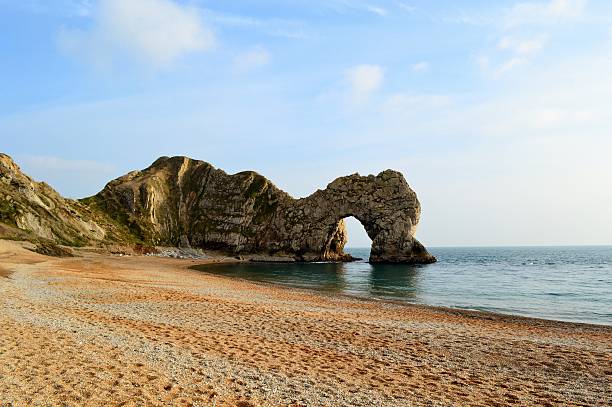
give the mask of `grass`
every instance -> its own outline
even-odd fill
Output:
[[[16,217],[18,213],[14,203],[10,202],[6,200],[0,200],[0,222],[8,224],[12,226],[17,226],[16,221]]]

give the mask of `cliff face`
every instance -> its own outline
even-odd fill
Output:
[[[243,172],[231,176],[207,163],[183,157],[162,157],[145,170],[132,172],[111,182],[96,196],[83,200],[92,210],[104,212],[121,224],[125,224],[136,237],[151,245],[177,245],[229,250],[239,252],[265,251],[261,238],[269,228],[280,202],[292,200],[290,196],[277,188],[262,176],[253,172]]]
[[[388,170],[374,176],[353,175],[339,178],[307,198],[295,199],[279,189],[264,177],[254,172],[245,172],[229,175],[205,162],[182,157],[162,157],[145,170],[132,172],[111,182],[97,195],[78,201],[63,198],[47,184],[36,182],[22,172],[9,156],[0,153],[0,237],[33,240],[41,239],[72,246],[103,243],[140,244],[156,246],[178,246],[222,250],[238,254],[257,255],[261,257],[303,261],[349,260],[343,250],[347,237],[343,219],[351,215],[361,221],[372,241],[370,262],[427,263],[436,261],[414,237],[420,214],[420,205],[416,195],[399,172]]]
[[[133,172],[111,182],[97,195],[83,201],[91,211],[103,213],[119,224],[126,225],[135,238],[152,245],[176,245],[225,250],[245,254],[264,254],[303,261],[340,260],[346,259],[343,249],[347,239],[343,219],[351,215],[360,220],[372,240],[371,262],[429,263],[435,260],[414,237],[420,214],[420,205],[416,196],[400,173],[388,170],[377,175],[364,177],[357,174],[340,178],[305,199],[294,199],[256,172],[245,172],[229,175],[207,163],[183,157],[162,157],[145,170]]]
[[[99,241],[105,239],[107,232],[94,221],[89,210],[76,201],[64,199],[54,190],[46,184],[36,182],[22,172],[9,156],[0,153],[0,222],[5,225],[6,234],[13,234],[15,238],[32,236],[55,241],[62,244],[77,246],[85,244],[90,241]]]

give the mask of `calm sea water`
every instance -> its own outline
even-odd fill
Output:
[[[437,264],[418,266],[392,265],[371,265],[366,262],[370,248],[345,250],[354,256],[363,257],[364,261],[345,263],[286,264],[252,263],[233,265],[199,266],[202,271],[256,281],[273,283],[281,285],[370,298],[399,300],[407,302],[495,312],[567,321],[612,325],[612,247],[526,247],[480,248],[433,248],[429,250],[439,259]]]

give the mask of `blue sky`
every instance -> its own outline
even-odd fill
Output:
[[[228,1],[115,0],[0,0],[0,150],[13,156],[26,172],[74,198],[95,194],[110,179],[148,165],[160,155],[186,155],[211,162],[229,172],[255,169],[295,196],[305,196],[339,176],[358,172],[365,175],[390,168],[402,171],[422,202],[423,214],[418,236],[426,245],[612,244],[612,159],[612,118],[612,2],[601,0],[426,1],[272,0]],[[368,245],[368,238],[356,222],[349,223],[350,245]]]

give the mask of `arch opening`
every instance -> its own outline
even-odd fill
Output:
[[[362,223],[358,219],[353,216],[348,216],[343,218],[347,234],[347,241],[344,247],[344,252],[354,257],[361,258],[368,260],[370,253],[372,244],[372,240],[368,235]]]

